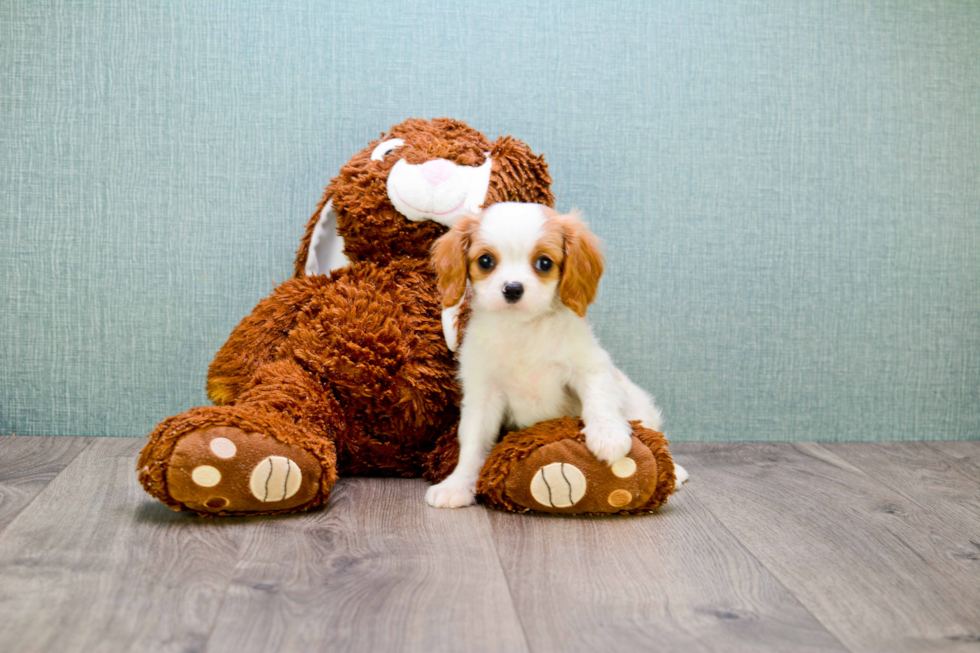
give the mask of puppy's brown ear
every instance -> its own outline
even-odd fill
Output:
[[[551,178],[543,155],[534,155],[529,147],[523,142],[510,136],[501,136],[492,145],[490,155],[493,162],[491,178],[484,206],[487,207],[495,203],[508,201],[543,204],[551,208],[554,204],[554,196],[550,190]]]
[[[599,239],[584,225],[577,212],[566,215],[555,215],[551,218],[557,222],[563,231],[565,256],[559,290],[562,303],[581,317],[585,316],[587,308],[595,299],[600,278],[603,272],[603,264],[604,258],[600,250]]]
[[[464,215],[459,218],[451,229],[434,243],[431,252],[431,264],[437,275],[437,285],[441,295],[443,305],[446,309],[459,303],[465,292],[468,273],[468,252],[472,238],[479,226],[479,217],[472,215]]]

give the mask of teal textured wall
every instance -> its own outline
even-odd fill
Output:
[[[206,366],[236,323],[288,273],[303,226],[331,175],[370,139],[406,117],[456,116],[492,136],[511,132],[548,156],[560,208],[580,207],[606,243],[611,260],[591,322],[622,368],[658,397],[674,440],[783,439],[795,440],[979,438],[980,425],[980,4],[899,2],[387,2],[383,3],[217,2],[134,3],[127,1],[82,3],[0,1],[0,310],[0,433],[139,436],[166,416],[203,403]]]

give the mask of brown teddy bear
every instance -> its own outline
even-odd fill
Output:
[[[430,246],[461,215],[504,200],[554,205],[546,163],[519,140],[504,136],[493,142],[460,121],[410,119],[396,126],[351,159],[332,180],[301,241],[293,278],[281,284],[237,326],[210,366],[206,388],[214,406],[195,408],[160,423],[141,452],[137,470],[144,489],[173,509],[215,515],[296,512],[325,503],[339,474],[421,476],[437,482],[456,465],[459,390],[454,378],[454,360],[443,336],[442,307],[428,258]],[[504,510],[576,513],[649,512],[663,503],[674,487],[673,465],[662,435],[634,423],[634,472],[622,479],[586,449],[578,420],[562,418],[503,436],[484,466],[477,489],[487,504]],[[560,488],[562,466],[577,467],[576,483]]]

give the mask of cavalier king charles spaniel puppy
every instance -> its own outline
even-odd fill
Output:
[[[442,508],[463,507],[474,503],[477,478],[484,462],[503,429],[519,430],[539,422],[565,416],[582,416],[587,447],[598,459],[611,464],[627,455],[632,445],[630,420],[640,420],[645,427],[659,431],[663,418],[650,397],[614,366],[608,353],[599,345],[584,317],[595,297],[604,262],[597,239],[574,214],[562,215],[543,204],[497,203],[477,215],[464,215],[433,245],[432,258],[444,304],[444,325],[450,348],[455,348],[455,316],[469,284],[471,312],[458,353],[462,400],[458,437],[460,448],[458,465],[444,481],[429,488],[425,497],[429,505]],[[686,470],[676,465],[677,487],[688,477]]]

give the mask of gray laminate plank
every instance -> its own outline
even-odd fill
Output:
[[[237,520],[204,520],[185,513],[174,513],[142,492],[134,470],[142,438],[98,438],[79,454],[0,535],[0,639],[2,651],[198,651],[205,642],[234,567],[243,528],[257,526]]]
[[[649,516],[583,518],[490,513],[495,540],[532,651],[754,651],[844,651],[846,650],[697,500],[698,476],[676,495],[659,512]]]
[[[697,497],[822,623],[853,651],[976,651],[980,637],[980,560],[960,555],[971,546],[967,537],[912,501],[871,478],[860,469],[826,449],[816,446],[766,443],[714,444],[687,443],[679,460],[688,467],[697,483]]]
[[[18,436],[2,436],[0,440],[0,533],[90,442],[91,438],[72,437]]]
[[[834,453],[851,463],[879,482],[918,504],[920,508],[937,516],[949,526],[960,530],[970,540],[970,547],[959,554],[980,559],[980,476],[970,476],[966,467],[942,452],[931,442],[893,442],[869,443],[821,443],[817,445]]]
[[[341,479],[327,509],[276,520],[264,529],[249,529],[242,557],[206,650],[211,651],[290,651],[313,650],[348,651],[525,651],[526,645],[495,550],[485,509],[439,510],[426,507],[423,496],[427,484],[419,479],[349,479]]]
[[[958,469],[972,478],[980,480],[980,440],[972,441],[947,441],[929,442],[928,445],[934,447],[956,461]]]

